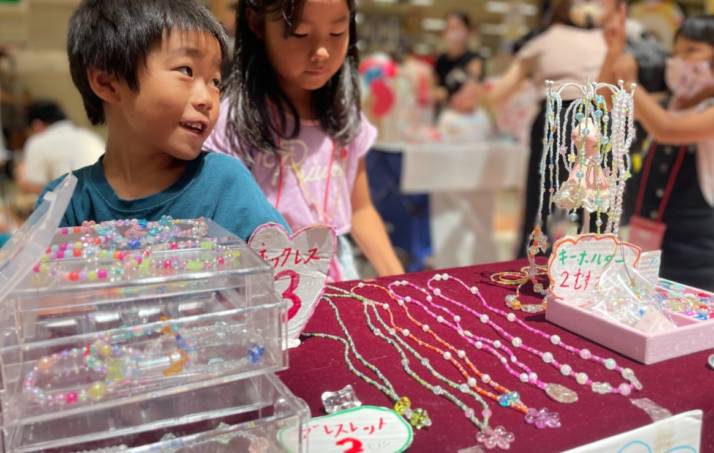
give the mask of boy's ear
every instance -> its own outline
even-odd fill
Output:
[[[119,79],[114,75],[104,70],[100,70],[95,68],[89,68],[87,71],[88,82],[93,92],[103,101],[110,104],[116,103],[120,100],[119,85]]]
[[[251,31],[260,39],[264,39],[265,31],[265,26],[264,22],[256,12],[250,8],[246,8],[245,12],[248,25]]]

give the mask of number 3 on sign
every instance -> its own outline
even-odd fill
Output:
[[[290,280],[287,288],[282,294],[282,299],[291,301],[291,305],[288,311],[288,320],[292,319],[300,309],[302,305],[302,302],[300,298],[295,292],[299,285],[300,277],[298,273],[291,269],[287,269],[275,274],[274,279],[276,282],[285,278],[289,278]]]
[[[346,438],[336,442],[336,446],[343,447],[349,444],[350,448],[344,451],[343,453],[363,453],[364,451],[362,442],[357,439],[351,438]]]

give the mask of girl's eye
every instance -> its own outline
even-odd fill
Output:
[[[292,36],[296,38],[305,38],[309,35],[306,33],[301,33],[293,32]]]
[[[342,31],[344,32],[332,33],[331,32],[331,36],[334,37],[339,37],[343,36],[346,32]]]
[[[178,68],[177,67],[177,71],[182,73],[190,77],[194,76],[193,75],[193,73],[192,68],[191,68],[188,66],[182,66]]]
[[[213,79],[212,81],[215,86],[219,88],[220,88],[221,82],[221,80],[219,79]]]

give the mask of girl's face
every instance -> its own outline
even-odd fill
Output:
[[[346,0],[305,0],[302,16],[293,33],[286,36],[284,21],[280,18],[265,16],[264,38],[267,56],[277,75],[281,85],[288,95],[296,90],[316,90],[322,87],[340,70],[346,56],[349,44],[350,12]]]
[[[674,56],[691,63],[708,62],[714,62],[714,47],[707,43],[694,41],[682,36],[681,36],[676,39],[674,47]]]

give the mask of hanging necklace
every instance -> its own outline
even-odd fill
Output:
[[[553,428],[560,427],[560,421],[557,413],[551,412],[544,408],[539,410],[530,408],[521,401],[517,393],[502,386],[488,375],[481,372],[469,358],[465,351],[458,349],[443,339],[432,329],[427,325],[416,320],[411,314],[404,301],[395,296],[390,289],[375,284],[361,283],[356,287],[352,289],[352,293],[357,294],[355,289],[369,287],[383,291],[404,310],[408,318],[422,331],[428,333],[443,346],[450,350],[443,350],[431,344],[416,337],[409,330],[396,325],[393,314],[388,304],[381,305],[389,314],[390,323],[394,329],[424,347],[436,353],[445,360],[450,362],[465,378],[466,382],[460,385],[463,392],[464,386],[472,387],[476,392],[495,401],[503,407],[510,407],[526,415],[526,420],[531,424],[535,424],[539,428]],[[454,354],[465,362],[474,374],[480,378],[482,382],[490,386],[500,393],[500,396],[479,387],[477,379],[471,376],[456,358]],[[534,417],[534,414],[541,414],[537,421]]]
[[[587,349],[578,349],[562,341],[558,335],[549,335],[528,325],[513,314],[496,308],[489,305],[476,286],[470,287],[462,280],[457,277],[446,274],[437,274],[428,281],[427,285],[434,295],[462,308],[480,319],[483,323],[488,324],[502,336],[510,341],[514,347],[523,349],[530,353],[540,357],[547,364],[559,370],[563,376],[574,378],[578,384],[590,387],[593,392],[600,394],[613,393],[628,396],[634,388],[640,391],[643,387],[631,368],[624,368],[617,364],[614,358],[605,359],[591,352]],[[444,294],[440,289],[435,287],[434,282],[452,280],[461,286],[477,299],[488,310],[505,318],[510,322],[515,322],[530,332],[549,340],[553,345],[565,350],[585,360],[590,360],[600,363],[609,371],[618,371],[627,382],[615,387],[606,382],[593,382],[585,372],[575,372],[570,365],[558,362],[551,352],[544,352],[524,344],[521,338],[515,337],[489,319],[488,315],[479,313],[468,306]],[[559,393],[562,389],[549,387],[553,385],[549,383],[545,389],[548,394]]]
[[[328,296],[323,299],[330,305],[334,312],[339,325],[345,337],[341,337],[323,333],[302,333],[308,337],[314,337],[328,339],[342,343],[344,347],[344,360],[351,372],[367,383],[373,386],[382,392],[394,402],[394,410],[411,424],[414,428],[419,429],[431,427],[431,421],[426,410],[420,408],[411,410],[411,400],[405,396],[399,396],[394,387],[391,383],[378,368],[366,360],[358,351],[355,345],[352,337],[342,319],[339,310],[332,300]],[[357,369],[351,360],[349,354],[350,352],[365,366],[374,372],[381,382],[376,381]]]

